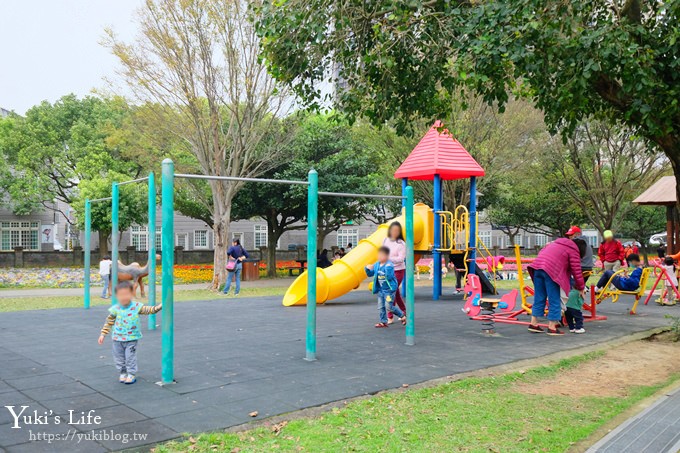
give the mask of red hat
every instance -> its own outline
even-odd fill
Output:
[[[578,233],[582,233],[580,227],[576,226],[571,226],[567,232],[565,234],[566,236],[570,236],[575,234]]]

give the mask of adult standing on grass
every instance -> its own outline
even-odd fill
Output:
[[[601,244],[598,250],[598,254],[605,271],[610,270],[615,272],[620,269],[625,258],[625,251],[621,242],[614,238],[614,233],[610,230],[606,230],[603,234],[604,241]]]
[[[581,252],[575,242],[566,238],[561,238],[549,244],[540,251],[536,259],[527,267],[534,284],[534,302],[532,308],[531,323],[528,328],[529,332],[540,333],[544,331],[538,324],[538,318],[544,316],[547,301],[548,307],[548,330],[545,332],[549,335],[564,335],[558,330],[557,325],[562,316],[561,303],[561,290],[566,296],[570,291],[570,279],[574,278],[575,288],[583,294],[585,287],[581,266],[581,259],[585,253],[585,249]]]
[[[248,253],[241,245],[239,239],[234,239],[231,246],[228,248],[227,255],[227,281],[224,287],[224,294],[228,296],[232,281],[235,277],[235,291],[234,295],[238,297],[240,290],[240,282],[242,267],[242,262],[249,257]]]
[[[103,286],[101,297],[106,299],[110,294],[111,272],[112,262],[110,256],[106,255],[100,260],[99,267],[99,274],[102,280]]]
[[[389,260],[393,263],[395,276],[399,285],[395,294],[395,303],[405,314],[406,308],[403,299],[400,293],[400,288],[405,275],[406,244],[404,240],[402,227],[400,223],[395,221],[390,224],[387,235],[383,242],[383,246],[387,247],[390,251]],[[392,312],[388,312],[388,324],[393,324],[393,316]]]

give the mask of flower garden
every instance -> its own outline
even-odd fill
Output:
[[[0,268],[0,288],[76,288],[83,287],[83,268],[68,267],[64,268]],[[175,265],[174,272],[176,283],[180,284],[209,282],[213,276],[213,265]],[[285,268],[299,265],[294,261],[278,261],[277,266],[277,273],[281,276],[287,276],[288,274]],[[98,273],[98,268],[91,268],[91,286],[101,286],[101,279]],[[260,262],[260,277],[265,277],[267,268],[266,263]],[[160,283],[160,274],[157,279]]]

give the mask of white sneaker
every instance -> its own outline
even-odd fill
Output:
[[[121,383],[125,383],[128,377],[129,376],[125,373],[121,373],[119,377],[119,382]]]
[[[134,375],[130,374],[126,377],[125,384],[133,384],[136,382],[136,378]]]
[[[569,329],[570,334],[571,333],[575,333],[576,329]]]
[[[582,334],[586,333],[586,330],[583,328],[579,328],[581,329],[576,329],[572,332],[578,334]]]

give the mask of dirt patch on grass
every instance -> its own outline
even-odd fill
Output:
[[[636,341],[612,348],[601,357],[579,365],[575,368],[557,375],[552,378],[534,383],[522,383],[515,386],[515,390],[521,393],[537,395],[561,395],[577,397],[594,396],[609,397],[626,396],[632,383],[643,385],[652,385],[664,382],[674,373],[680,372],[680,343],[669,341],[668,335],[657,335],[648,340]]]

